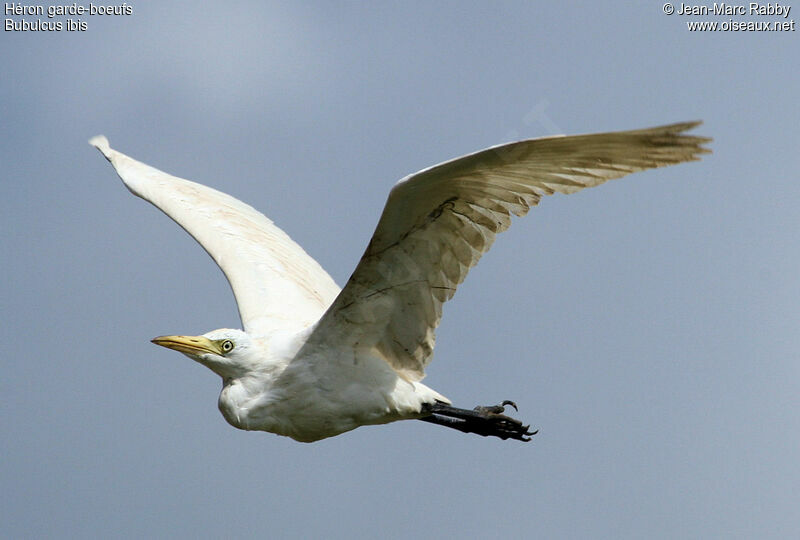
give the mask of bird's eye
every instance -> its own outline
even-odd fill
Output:
[[[222,342],[221,347],[222,351],[226,353],[231,351],[234,347],[234,343],[230,340],[226,340]]]

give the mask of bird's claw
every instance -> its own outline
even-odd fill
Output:
[[[529,431],[529,425],[524,425],[521,421],[503,414],[507,405],[518,411],[517,405],[512,401],[506,400],[500,404],[491,406],[478,406],[471,410],[458,408],[439,402],[424,406],[424,415],[419,419],[459,430],[466,433],[473,433],[485,436],[494,436],[504,440],[511,439],[529,441],[538,431]]]
[[[504,400],[501,404],[490,406],[477,406],[473,410],[482,415],[493,423],[496,433],[490,433],[503,439],[513,438],[524,441],[530,441],[532,436],[537,434],[538,430],[531,432],[529,431],[530,425],[525,425],[520,421],[504,414],[506,405],[513,407],[515,411],[519,410],[515,402],[508,400]]]
[[[501,404],[490,406],[476,406],[473,410],[480,413],[490,415],[501,415],[505,410],[505,406],[510,406],[514,408],[518,412],[519,410],[515,402],[508,400],[504,400]]]
[[[504,406],[509,405],[512,407],[518,412],[519,410],[515,402],[514,402],[510,400],[504,400],[501,405],[504,407]]]

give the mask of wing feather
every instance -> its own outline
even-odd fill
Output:
[[[306,345],[310,347],[364,347],[376,351],[397,371],[411,381],[424,377],[424,368],[431,358],[443,303],[450,299],[469,271],[492,245],[496,235],[511,226],[511,216],[523,216],[545,196],[555,193],[569,194],[637,171],[696,160],[708,150],[700,146],[711,139],[682,134],[700,123],[688,122],[641,130],[572,136],[547,137],[497,146],[434,166],[402,179],[392,190],[371,241],[349,281],[316,326]]]
[[[265,336],[277,331],[298,331],[315,323],[336,298],[339,288],[319,264],[260,212],[235,198],[203,185],[172,176],[133,159],[111,148],[105,136],[97,136],[89,143],[98,148],[113,166],[129,190],[159,208],[195,238],[216,262],[227,277],[236,298],[243,327],[249,334]]]

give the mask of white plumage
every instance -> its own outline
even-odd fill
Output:
[[[545,195],[578,191],[633,172],[698,159],[709,139],[681,134],[700,123],[692,122],[634,131],[527,140],[494,147],[431,167],[402,179],[393,187],[372,239],[344,290],[340,290],[324,269],[266,217],[241,201],[208,187],[166,174],[112,149],[103,135],[89,140],[109,160],[131,192],[157,206],[193,236],[222,268],[235,294],[244,330],[217,330],[201,336],[164,336],[153,341],[184,353],[215,371],[225,381],[218,405],[227,421],[238,428],[273,432],[307,442],[332,436],[366,424],[378,424],[406,418],[421,418],[469,432],[526,440],[502,413],[502,407],[472,413],[446,406],[450,401],[419,382],[431,358],[442,307],[494,240],[511,222],[511,215],[522,216]]]

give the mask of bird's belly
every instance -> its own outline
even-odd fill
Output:
[[[365,377],[352,376],[345,378],[319,378],[307,373],[300,377],[283,377],[267,388],[255,394],[243,384],[232,383],[226,386],[220,396],[219,408],[224,417],[231,425],[240,429],[265,431],[289,437],[302,442],[311,442],[340,434],[363,425],[381,424],[412,417],[419,413],[423,402],[428,402],[432,399],[417,389],[426,387],[400,379],[392,372],[390,377],[382,378],[373,376]]]

